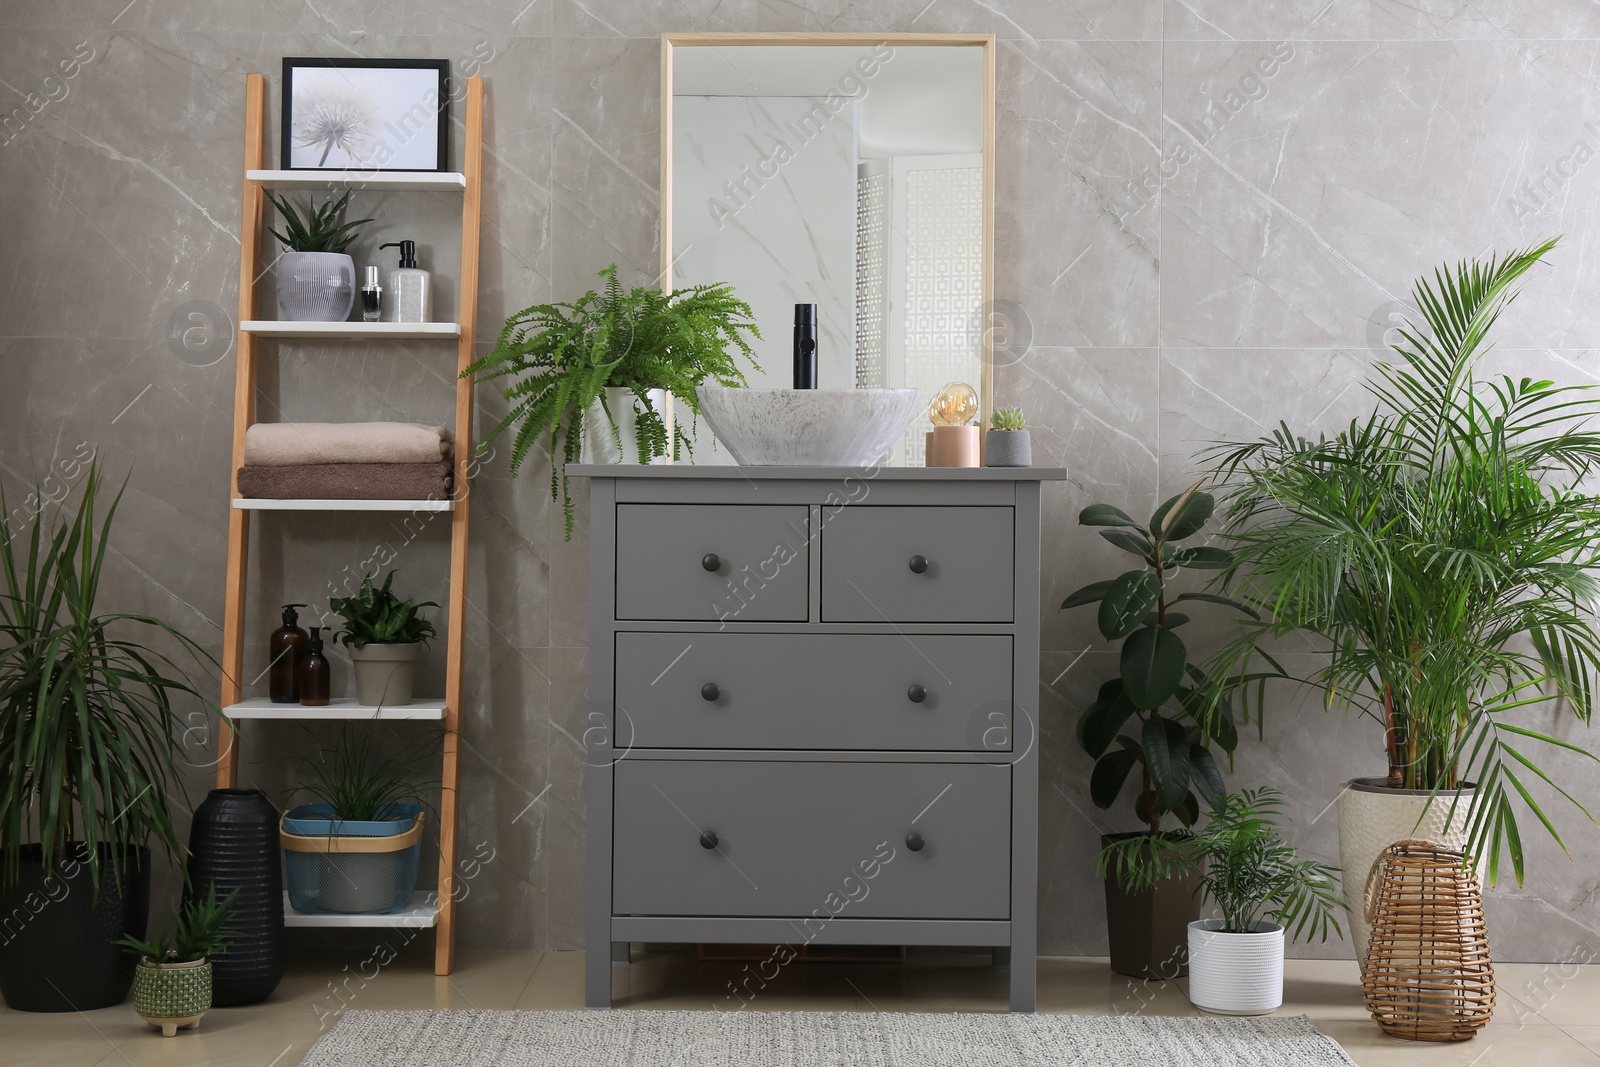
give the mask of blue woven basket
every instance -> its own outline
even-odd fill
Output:
[[[296,912],[308,914],[381,914],[402,910],[415,890],[419,869],[424,811],[419,804],[395,804],[383,813],[390,818],[371,821],[334,820],[331,805],[319,803],[297,806],[283,817],[279,833],[284,849],[284,873],[290,906]]]

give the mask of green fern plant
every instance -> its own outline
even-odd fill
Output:
[[[358,235],[353,228],[373,220],[369,218],[340,223],[340,218],[350,199],[349,190],[335,202],[331,196],[319,208],[314,200],[308,201],[304,219],[289,201],[268,191],[266,195],[282,217],[286,234],[269,228],[269,232],[290,251],[299,252],[343,253]]]
[[[992,412],[990,421],[992,429],[1006,431],[1020,431],[1025,429],[1025,419],[1022,410],[1018,407],[996,409]]]
[[[381,588],[374,588],[372,575],[364,575],[361,586],[356,595],[351,597],[332,597],[329,601],[330,610],[344,618],[346,627],[335,635],[335,640],[354,648],[361,648],[368,644],[404,644],[428,641],[437,635],[433,624],[419,615],[420,608],[439,606],[434,602],[415,603],[401,599],[390,590],[395,572],[391,570]]]
[[[598,404],[620,448],[621,434],[604,392],[609,385],[628,389],[637,412],[636,448],[642,462],[693,447],[681,426],[669,428],[647,398],[653,388],[668,391],[698,417],[697,387],[708,380],[724,386],[746,386],[737,356],[760,368],[746,335],[761,339],[749,306],[727,285],[701,285],[669,293],[641,287],[623,289],[614,264],[601,271],[604,292],[590,291],[576,302],[533,305],[508,318],[494,349],[462,372],[480,382],[510,379],[501,392],[512,407],[478,447],[481,455],[498,435],[515,427],[509,467],[515,476],[535,444],[548,439],[551,458],[551,496],[562,500],[567,540],[572,537],[574,513],[564,466],[579,459],[586,420]]]

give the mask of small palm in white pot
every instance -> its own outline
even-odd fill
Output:
[[[1282,840],[1277,818],[1285,804],[1279,791],[1265,788],[1224,795],[1214,804],[1203,830],[1180,829],[1157,837],[1118,841],[1101,852],[1096,863],[1103,877],[1109,871],[1130,892],[1137,892],[1184,871],[1199,872],[1201,900],[1214,902],[1222,917],[1195,921],[1188,926],[1190,1002],[1205,1012],[1232,1015],[1265,1015],[1282,1005],[1285,937],[1326,940],[1329,933],[1342,934],[1335,912],[1342,904],[1334,867],[1299,858],[1297,851]]]

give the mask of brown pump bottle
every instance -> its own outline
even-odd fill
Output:
[[[269,636],[269,696],[272,703],[294,703],[298,701],[298,669],[308,643],[308,634],[297,625],[298,617],[295,609],[308,606],[304,604],[288,604],[283,606],[282,625]]]

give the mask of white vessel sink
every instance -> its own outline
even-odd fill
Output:
[[[920,389],[825,390],[762,390],[705,385],[696,389],[702,412],[718,440],[741,465],[768,466],[824,466],[857,467],[869,465],[881,458],[923,407]]]

